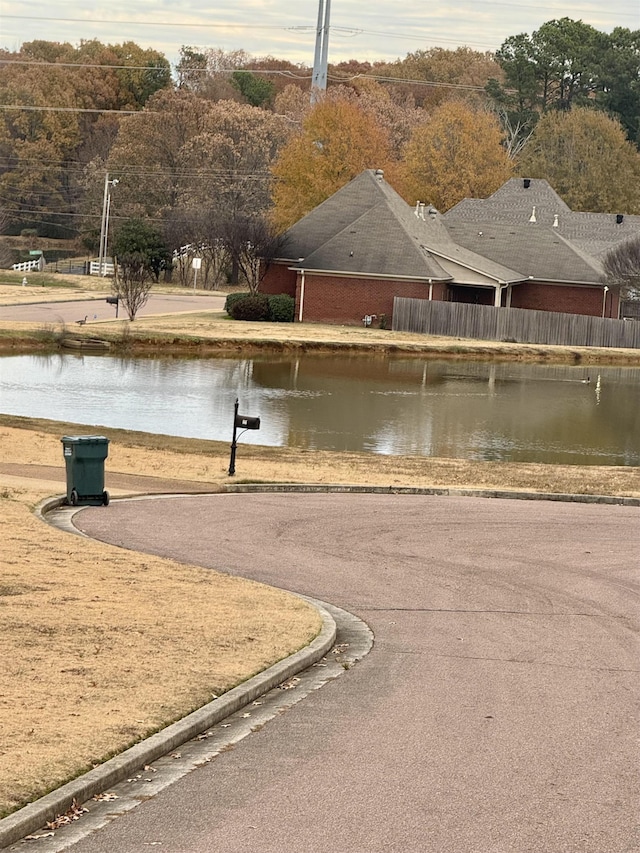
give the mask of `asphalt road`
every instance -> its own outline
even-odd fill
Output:
[[[356,853],[507,853],[629,853],[640,850],[637,818],[640,799],[638,594],[639,590],[640,512],[638,508],[567,503],[425,496],[253,494],[154,499],[86,509],[76,516],[77,526],[98,538],[135,549],[221,569],[327,600],[359,615],[374,629],[374,650],[343,677],[323,687],[236,746],[108,826],[68,849],[75,853],[137,853],[151,846],[170,852],[293,853],[317,850]]]
[[[63,323],[71,325],[86,318],[86,326],[99,321],[115,319],[115,306],[107,304],[104,295],[93,299],[59,302],[46,302],[7,306],[0,306],[0,321],[11,322],[38,322],[54,325]],[[176,295],[151,294],[146,304],[140,308],[136,316],[140,318],[155,315],[205,311],[223,311],[226,296],[216,294]],[[127,315],[122,305],[119,305],[118,319],[127,319]]]

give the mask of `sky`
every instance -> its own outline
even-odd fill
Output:
[[[16,51],[24,41],[38,40],[78,42],[95,38],[104,43],[135,42],[144,48],[156,48],[175,64],[182,44],[200,48],[243,49],[255,57],[269,55],[312,66],[319,0],[206,0],[114,0],[88,3],[84,0],[0,0],[0,47]],[[401,58],[414,51],[434,47],[453,49],[463,44],[476,50],[496,50],[508,36],[533,31],[546,21],[563,17],[581,20],[607,33],[617,26],[640,30],[640,0],[542,0],[543,4],[489,0],[348,0],[332,0],[329,62],[353,59],[374,61]]]

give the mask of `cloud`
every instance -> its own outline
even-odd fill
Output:
[[[256,56],[268,54],[307,64],[312,62],[318,7],[318,0],[303,0],[293,5],[287,0],[221,0],[214,7],[209,0],[183,0],[178,7],[174,0],[114,0],[110,3],[95,3],[89,8],[77,0],[24,0],[19,6],[12,0],[0,0],[0,16],[3,21],[2,46],[14,51],[22,42],[37,39],[73,42],[96,38],[103,42],[135,41],[142,46],[160,50],[172,61],[176,61],[182,45],[244,49]],[[575,3],[546,0],[546,6],[477,0],[462,0],[456,4],[440,0],[380,0],[363,8],[362,0],[333,0],[331,10],[330,60],[363,59],[393,59],[415,50],[438,46],[451,49],[463,44],[478,50],[496,50],[509,35],[533,31],[546,21],[564,16],[581,20],[607,32],[619,25],[633,29],[638,27],[637,0],[622,0],[610,5],[584,0]]]

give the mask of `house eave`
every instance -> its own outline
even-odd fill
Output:
[[[453,280],[452,275],[445,278],[430,276],[407,276],[394,274],[380,273],[372,273],[353,271],[315,269],[299,266],[292,266],[288,268],[297,272],[322,276],[337,276],[353,278],[360,278],[404,281],[421,282],[427,284],[439,282],[449,282]]]
[[[599,282],[574,280],[572,279],[547,279],[530,275],[525,281],[541,284],[568,287],[573,286],[588,287],[601,288],[605,285],[606,281]]]

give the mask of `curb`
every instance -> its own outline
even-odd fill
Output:
[[[222,486],[225,493],[252,493],[256,492],[273,493],[338,493],[383,494],[473,497],[522,500],[538,500],[630,506],[640,506],[640,498],[618,496],[563,493],[550,493],[527,491],[438,487],[426,488],[422,487],[394,486],[341,485],[321,484],[226,484]]]
[[[46,823],[69,810],[74,800],[80,804],[131,776],[142,767],[149,764],[205,731],[261,696],[322,659],[334,645],[337,628],[333,618],[320,602],[303,596],[297,596],[314,605],[322,620],[321,632],[309,645],[227,692],[227,693],[86,773],[5,818],[0,821],[0,848],[6,847],[43,827]],[[44,519],[44,513],[66,504],[66,498],[58,497],[42,501],[36,509],[36,515]]]
[[[68,811],[74,800],[80,804],[131,776],[142,767],[149,764],[205,731],[264,694],[322,659],[335,643],[336,623],[327,610],[314,600],[299,596],[313,605],[321,615],[322,625],[320,633],[308,646],[281,661],[220,697],[74,780],[57,789],[0,821],[0,849],[5,847],[36,831],[59,815]]]

